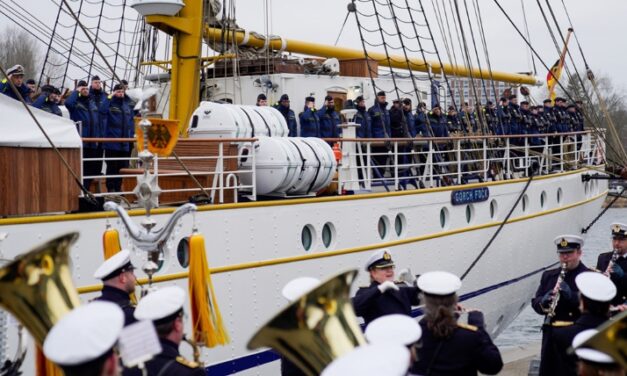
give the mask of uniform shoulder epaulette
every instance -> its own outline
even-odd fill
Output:
[[[190,368],[197,368],[200,366],[199,363],[192,361],[188,360],[181,356],[177,356],[176,359],[176,360],[178,363]]]
[[[574,324],[574,322],[568,321],[556,321],[552,323],[551,322],[551,326],[556,327],[563,327],[570,326]]]
[[[461,328],[476,332],[478,329],[478,327],[477,326],[461,323],[457,323],[457,326]]]

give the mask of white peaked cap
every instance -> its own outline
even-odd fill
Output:
[[[130,263],[130,252],[127,250],[120,250],[120,251],[108,259],[103,262],[98,269],[94,272],[94,278],[99,279],[104,279],[119,269]]]
[[[364,265],[365,271],[369,271],[370,266],[378,262],[384,266],[390,266],[394,265],[392,258],[392,253],[387,249],[382,249],[373,252],[368,258]]]
[[[572,347],[575,349],[575,353],[580,359],[592,362],[599,363],[615,363],[612,357],[602,352],[593,349],[580,347],[582,344],[591,338],[599,332],[595,329],[589,329],[581,332],[575,336],[572,343]]]
[[[422,330],[417,321],[413,318],[406,315],[398,314],[393,314],[380,317],[371,322],[366,328],[365,335],[368,342],[373,344],[384,343],[392,343],[407,346],[417,342],[421,338]]]
[[[182,309],[185,301],[186,295],[185,291],[181,288],[177,286],[169,286],[150,293],[140,300],[135,310],[134,315],[137,320],[149,320],[156,321],[167,317],[176,313]]]
[[[124,315],[119,306],[113,303],[101,301],[96,301],[86,305],[80,306],[64,316],[52,327],[43,344],[43,352],[48,359],[61,366],[71,366],[80,365],[94,360],[103,355],[113,347],[117,341],[124,324]]]
[[[443,271],[433,271],[421,274],[417,280],[417,287],[425,293],[432,295],[444,296],[452,294],[458,291],[462,285],[460,278],[451,273]]]
[[[282,292],[283,297],[292,303],[294,301],[306,293],[312,290],[320,284],[320,282],[318,279],[311,277],[300,277],[294,279],[290,281],[283,287]]]
[[[591,300],[599,302],[609,302],[615,297],[617,290],[613,282],[606,276],[600,273],[590,271],[581,273],[575,278],[575,283],[581,294]]]
[[[408,349],[404,345],[387,343],[385,344],[369,344],[359,347],[352,351],[336,359],[322,371],[322,376],[345,376],[349,375],[370,376],[405,376],[410,365],[410,354]]]

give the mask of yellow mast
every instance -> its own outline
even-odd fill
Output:
[[[490,79],[517,84],[536,85],[538,82],[534,76],[496,71],[492,71],[492,76],[488,70],[481,70],[476,68],[470,69],[466,67],[448,64],[441,64],[436,61],[427,61],[417,58],[410,58],[410,65],[412,70],[427,72],[430,68],[432,72],[439,73],[443,70],[448,75],[466,77],[470,74],[475,79]],[[321,57],[344,59],[351,59],[366,58],[362,50],[351,49],[301,41],[289,39],[272,39],[269,43],[270,49],[281,50],[283,46],[285,51]],[[234,40],[241,46],[245,45],[259,48],[264,47],[266,41],[243,31],[235,31],[231,30],[223,33],[222,29],[206,27],[204,31],[206,39],[220,41],[225,40],[229,43]],[[404,57],[399,55],[390,56],[389,63],[385,53],[369,52],[369,58],[378,61],[379,65],[388,66],[399,69],[407,69],[407,64]]]

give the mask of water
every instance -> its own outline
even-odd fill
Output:
[[[627,222],[627,208],[620,209],[609,209],[597,222],[584,237],[584,253],[582,258],[584,263],[590,267],[595,267],[598,254],[611,250],[610,224],[617,221],[623,222]],[[495,341],[498,346],[503,348],[524,346],[529,344],[541,342],[541,333],[540,329],[543,321],[543,316],[538,315],[529,305]]]

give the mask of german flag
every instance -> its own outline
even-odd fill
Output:
[[[547,87],[549,91],[550,98],[553,102],[555,100],[556,94],[554,89],[561,75],[561,72],[563,68],[563,59],[558,59],[555,63],[550,69],[547,75],[546,79],[547,83]]]

